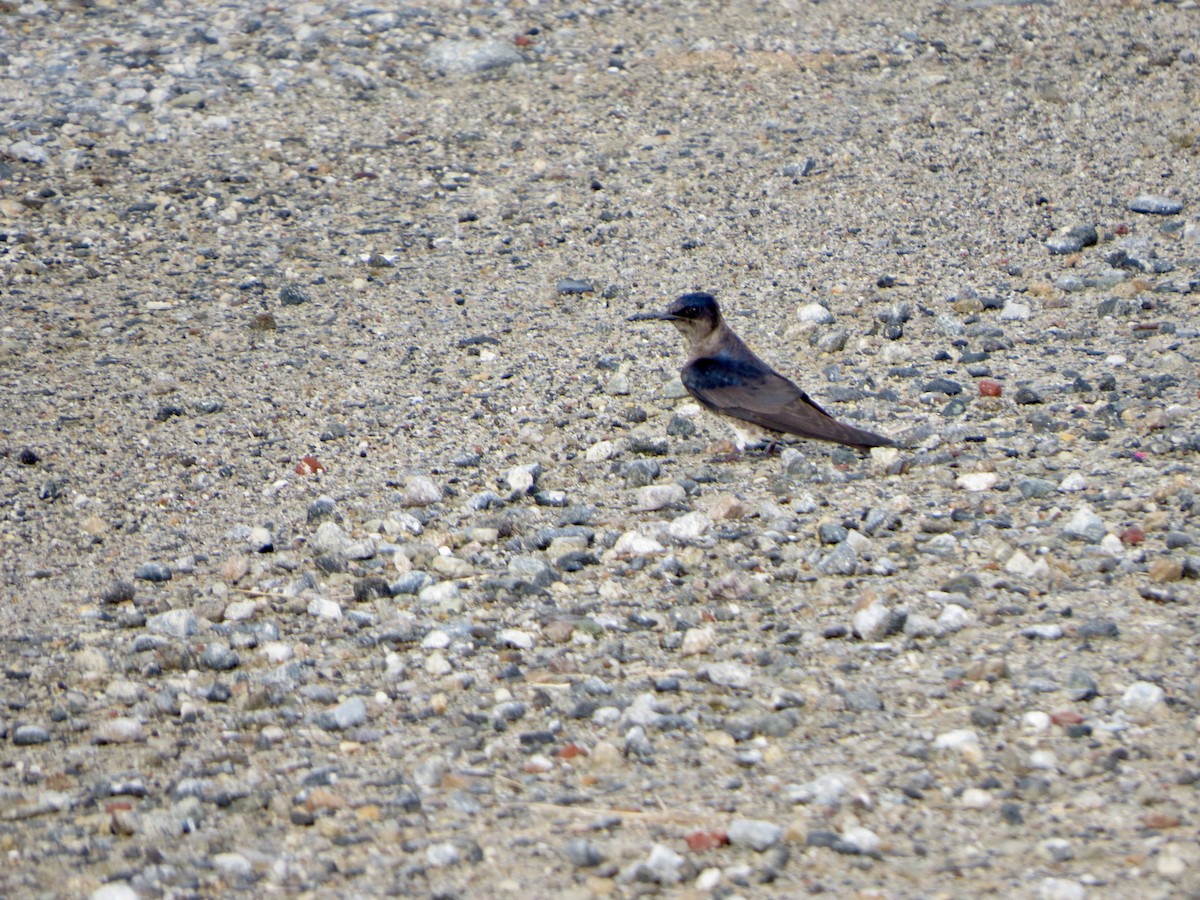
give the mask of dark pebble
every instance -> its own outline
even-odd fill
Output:
[[[1115,638],[1119,636],[1119,629],[1116,623],[1110,620],[1101,618],[1094,618],[1086,621],[1079,626],[1077,633],[1079,637],[1087,639],[1098,638]]]
[[[157,562],[150,562],[140,566],[134,571],[133,578],[153,582],[164,582],[169,581],[172,577],[172,573],[170,568],[164,564]]]
[[[953,396],[961,393],[963,389],[961,384],[955,381],[944,378],[935,378],[924,384],[920,390],[927,392],[941,393],[946,395]]]
[[[884,706],[882,698],[873,690],[863,688],[847,691],[843,698],[847,709],[854,712],[866,712],[883,710]]]
[[[293,284],[287,284],[280,291],[280,298],[282,305],[286,306],[295,305],[299,305],[309,302],[310,299],[306,292],[299,285]]]
[[[29,448],[23,448],[18,455],[18,462],[23,465],[31,466],[37,464],[41,459],[36,452]]]
[[[15,745],[22,746],[29,746],[48,742],[51,738],[49,731],[41,726],[33,725],[22,725],[15,728],[12,735],[12,740]]]
[[[586,566],[599,564],[600,559],[591,552],[579,550],[581,551],[572,551],[558,558],[555,562],[555,567],[564,572],[574,572],[579,571]]]
[[[1000,810],[1001,819],[1007,824],[1014,825],[1022,825],[1025,821],[1019,805],[1015,803],[1008,802],[1001,805]]]
[[[353,589],[353,598],[355,602],[365,602],[375,598],[391,596],[390,586],[385,578],[378,576],[371,576],[355,582]]]
[[[331,497],[320,497],[310,503],[307,509],[307,523],[314,524],[334,518],[336,514],[336,503]]]
[[[1034,390],[1026,386],[1023,386],[1018,388],[1014,395],[1014,402],[1019,405],[1026,405],[1039,404],[1043,402],[1042,396]]]
[[[568,841],[563,848],[564,855],[575,866],[581,868],[590,868],[600,865],[606,858],[602,852],[589,840],[585,838],[576,838]]]
[[[342,553],[326,553],[315,558],[314,562],[316,567],[327,574],[342,573],[348,571],[348,560]]]
[[[818,528],[818,536],[822,544],[839,544],[846,540],[848,536],[848,529],[841,525],[833,523],[822,523]]]
[[[185,412],[183,408],[179,406],[171,404],[163,404],[156,412],[154,416],[155,421],[164,422],[173,417],[183,416]]]
[[[1068,696],[1073,702],[1084,702],[1092,699],[1098,695],[1098,687],[1093,677],[1086,671],[1082,669],[1076,669],[1072,672],[1067,686]]]
[[[670,436],[689,438],[695,435],[697,431],[697,427],[691,418],[677,414],[674,414],[670,420],[667,427],[667,434]]]
[[[219,642],[210,642],[205,648],[200,658],[201,664],[207,668],[216,671],[227,671],[237,667],[240,661],[238,655],[229,646]]]
[[[59,499],[62,495],[64,490],[65,484],[63,480],[56,479],[47,481],[39,488],[38,495],[39,499],[47,501],[53,501]]]
[[[556,289],[559,294],[572,295],[594,292],[595,288],[590,282],[572,278],[564,278],[557,283]]]
[[[624,478],[626,487],[635,488],[650,485],[658,478],[661,472],[660,464],[652,460],[638,459],[627,462],[621,466],[620,473]]]
[[[106,587],[100,596],[100,601],[105,604],[116,604],[133,600],[135,596],[135,588],[132,582],[124,579],[119,579]]]
[[[976,706],[971,709],[970,716],[971,723],[981,728],[995,728],[1001,723],[1002,719],[1000,715],[995,710],[985,707]]]

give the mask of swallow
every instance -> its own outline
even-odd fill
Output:
[[[798,386],[774,370],[749,349],[723,319],[715,298],[707,292],[683,294],[663,312],[636,314],[629,321],[669,321],[688,343],[689,358],[679,374],[684,387],[702,406],[724,420],[733,430],[738,451],[773,443],[780,433],[841,444],[857,449],[896,446],[892,439],[837,421]]]

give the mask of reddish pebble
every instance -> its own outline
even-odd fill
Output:
[[[582,756],[589,756],[589,751],[584,747],[574,743],[567,743],[558,751],[558,756],[563,759],[571,759]]]
[[[1170,813],[1156,811],[1150,812],[1141,817],[1140,821],[1143,826],[1149,829],[1159,830],[1177,827],[1181,821],[1179,817]]]
[[[1051,713],[1050,718],[1053,723],[1059,726],[1081,724],[1084,720],[1084,716],[1073,710],[1062,710]]]
[[[1144,532],[1138,526],[1132,526],[1120,532],[1120,540],[1125,544],[1131,546],[1141,544],[1145,539]]]
[[[1002,391],[1002,387],[999,382],[991,379],[984,379],[979,382],[978,386],[979,394],[982,396],[997,397],[1001,396]]]
[[[297,464],[295,468],[295,472],[300,475],[306,476],[325,471],[325,467],[314,457],[309,455],[302,458]]]
[[[1129,228],[1127,224],[1121,223],[1114,227],[1114,233],[1118,236],[1123,236],[1129,234]]]
[[[714,849],[728,844],[729,840],[728,834],[721,830],[701,830],[688,833],[685,838],[688,848],[694,852],[701,852]]]

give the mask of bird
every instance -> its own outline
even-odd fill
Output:
[[[686,340],[689,356],[679,375],[685,388],[704,408],[720,417],[734,430],[737,452],[773,445],[781,433],[845,445],[859,450],[897,446],[892,439],[840,422],[830,415],[803,390],[757,356],[725,322],[715,297],[706,291],[683,294],[664,311],[635,314],[628,321],[668,321],[676,328]]]

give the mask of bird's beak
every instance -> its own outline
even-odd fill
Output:
[[[678,317],[667,312],[651,312],[647,313],[640,313],[629,317],[627,321],[672,321],[678,318]]]

